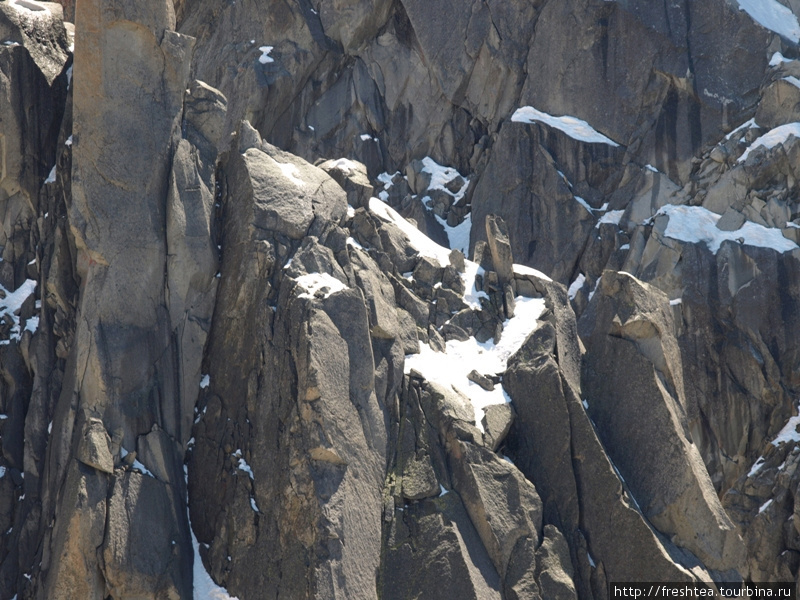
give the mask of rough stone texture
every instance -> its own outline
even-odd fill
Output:
[[[80,443],[77,455],[78,460],[86,465],[106,473],[113,474],[114,470],[114,462],[109,447],[111,440],[106,431],[102,423],[99,419],[91,419],[84,425],[83,438]]]
[[[583,144],[544,126],[508,122],[503,125],[491,156],[473,195],[472,222],[480,224],[489,213],[500,216],[507,224],[512,253],[516,261],[540,269],[559,281],[567,283],[581,254],[594,221],[592,215],[574,197],[560,170],[574,181],[595,179],[608,174],[598,166],[609,161],[619,152],[605,144]],[[473,227],[471,244],[483,238],[480,227]],[[590,169],[596,169],[596,177],[590,178]]]
[[[348,591],[361,597],[374,597],[381,538],[380,500],[386,449],[383,403],[392,396],[392,368],[383,373],[372,358],[381,355],[371,342],[393,344],[370,336],[370,316],[355,280],[372,272],[360,250],[354,249],[352,263],[337,225],[346,212],[346,194],[320,169],[266,145],[231,154],[223,167],[224,209],[222,274],[209,346],[210,384],[205,396],[206,408],[194,431],[197,444],[189,471],[190,486],[199,502],[190,504],[198,539],[211,545],[208,553],[209,571],[235,595],[270,594],[280,597],[328,597]],[[312,296],[296,280],[313,273],[323,273],[338,280],[345,289]],[[390,284],[372,274],[374,300],[395,296]],[[253,429],[239,430],[228,416],[246,415]],[[296,209],[282,216],[276,207],[293,201]],[[253,469],[252,481],[241,469],[241,459]],[[343,500],[360,497],[358,510]],[[277,164],[294,165],[286,177]],[[264,569],[251,569],[252,560],[260,560]],[[266,329],[251,327],[255,322],[271,323]],[[224,464],[223,485],[218,485],[219,470]],[[304,237],[310,227],[320,238]],[[382,380],[386,396],[376,392]],[[288,269],[281,268],[294,256]]]
[[[189,536],[188,523],[182,518],[183,502],[167,491],[167,485],[151,477],[130,471],[117,477],[110,492],[105,538],[101,549],[104,573],[108,592],[114,596],[129,597],[179,598],[191,596],[191,555],[182,551],[176,540]]]
[[[548,2],[542,11],[528,58],[528,76],[521,101],[553,114],[577,115],[628,149],[643,164],[650,163],[676,181],[685,182],[691,168],[689,159],[706,143],[718,140],[723,132],[741,122],[755,102],[767,58],[765,50],[771,36],[738,7],[726,2],[680,5],[656,5],[643,1],[618,3]],[[567,21],[575,30],[574,38],[561,29]],[[562,86],[539,85],[543,81],[562,81]],[[636,102],[619,102],[620,97],[637,98]],[[545,54],[559,57],[555,60],[540,60]]]
[[[515,417],[515,412],[512,404],[495,405],[488,406],[484,409],[485,413],[482,422],[484,430],[484,439],[486,444],[491,450],[496,451],[504,441],[510,430]]]
[[[652,529],[637,506],[604,450],[581,401],[580,354],[576,323],[563,287],[548,283],[545,297],[551,312],[510,361],[503,383],[516,407],[517,417],[507,442],[507,451],[518,467],[541,491],[544,522],[554,525],[566,536],[575,573],[575,586],[580,597],[605,596],[603,579],[624,581],[626,577],[689,580],[687,568],[693,568],[697,563]],[[597,567],[591,567],[586,556],[587,551]]]
[[[715,255],[705,245],[674,240],[662,235],[667,223],[663,217],[658,217],[649,238],[639,254],[630,256],[623,268],[637,277],[658,287],[672,298],[681,298],[677,331],[686,383],[686,409],[692,438],[697,445],[717,489],[723,491],[729,488],[755,459],[764,439],[779,430],[789,417],[793,401],[779,381],[785,380],[790,388],[797,385],[791,364],[795,353],[794,346],[783,341],[799,327],[793,311],[782,308],[793,304],[798,293],[792,273],[796,268],[796,252],[781,254],[769,249],[724,242]],[[708,373],[720,373],[720,377],[710,377]],[[769,333],[777,326],[780,334]]]
[[[513,281],[513,259],[507,226],[503,219],[494,215],[487,215],[486,220],[486,234],[494,268],[498,275],[498,283],[502,286]]]
[[[632,492],[643,512],[657,529],[671,538],[672,542],[691,551],[709,568],[721,571],[741,569],[744,558],[744,548],[739,536],[720,503],[698,451],[688,432],[682,365],[671,312],[665,295],[627,274],[607,272],[603,276],[595,294],[579,324],[579,332],[586,347],[582,379],[589,405],[588,412],[609,455]],[[617,367],[621,364],[627,365],[623,371]]]
[[[800,138],[758,149],[749,146],[773,127],[797,121],[797,61],[770,58],[797,56],[796,43],[772,34],[730,0],[660,6],[651,2],[345,0],[297,2],[126,0],[47,3],[0,1],[0,538],[0,598],[189,598],[193,555],[185,508],[187,493],[202,566],[238,598],[378,597],[605,598],[611,580],[795,580],[800,568],[800,536],[795,513],[796,441],[769,443],[787,423],[799,395],[797,254],[750,245],[745,231],[800,241]],[[503,383],[514,404],[490,407],[479,425],[468,397],[404,369],[404,356],[463,343],[507,343],[524,311],[519,296],[545,299],[547,308],[505,373],[470,377],[486,388]],[[714,232],[739,231],[713,254],[705,244],[667,238],[666,205],[702,206],[722,217]],[[582,119],[619,145],[581,141],[549,124],[512,122],[513,111],[527,104],[553,115]],[[445,248],[436,249],[372,212],[375,194]],[[635,301],[606,282],[625,271],[656,287]],[[486,234],[487,214],[505,220],[501,248]],[[745,541],[738,551],[715,491]],[[476,267],[448,247],[456,242],[484,268],[472,282]],[[676,451],[658,460],[642,460],[652,446]],[[3,304],[20,289],[29,295],[12,311]],[[602,376],[580,380],[583,361]],[[543,271],[510,270],[514,260]],[[586,356],[575,322],[588,334]]]

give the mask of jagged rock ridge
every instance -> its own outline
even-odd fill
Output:
[[[247,598],[606,598],[608,581],[799,581],[800,523],[795,513],[797,434],[800,224],[798,136],[800,9],[794,0],[688,2],[669,6],[636,1],[444,3],[392,0],[269,2],[82,0],[72,2],[0,1],[0,415],[0,598],[190,598],[212,593]]]

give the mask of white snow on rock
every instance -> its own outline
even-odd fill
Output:
[[[593,214],[594,209],[589,204],[584,198],[578,196],[574,196],[575,200],[579,203],[586,209],[589,214]]]
[[[371,198],[369,204],[369,208],[372,213],[386,221],[394,223],[406,236],[409,240],[411,244],[421,255],[432,259],[436,259],[442,266],[449,265],[449,255],[451,250],[443,247],[434,242],[405,219],[398,213],[388,205],[376,198]]]
[[[778,66],[783,63],[792,62],[792,59],[789,59],[783,56],[781,52],[775,52],[770,60],[769,65],[773,67]]]
[[[248,474],[251,480],[254,480],[254,476],[253,472],[251,468],[244,458],[242,457],[242,453],[241,449],[237,449],[232,456],[238,460],[237,468],[243,471]]]
[[[540,111],[530,106],[527,106],[517,109],[511,118],[512,122],[529,123],[536,121],[544,123],[549,126],[558,129],[574,139],[590,143],[603,143],[616,147],[620,145],[598,131],[585,121],[572,116],[564,116],[556,117]]]
[[[621,219],[624,213],[624,210],[614,210],[606,213],[600,218],[595,226],[597,228],[604,223],[608,223],[613,224],[618,226]]]
[[[19,312],[23,304],[35,290],[37,284],[36,280],[28,279],[17,290],[10,292],[0,284],[0,294],[5,294],[4,298],[0,299],[0,318],[7,315],[13,323],[10,332],[10,339],[0,341],[0,345],[9,345],[12,338],[18,342],[21,338],[20,319]],[[38,327],[38,317],[35,323]],[[27,322],[25,329],[29,327]]]
[[[754,118],[750,119],[741,125],[737,127],[726,135],[724,139],[729,140],[735,135],[742,132],[743,130],[753,128],[757,128],[758,126]]]
[[[778,446],[782,443],[800,442],[800,434],[796,430],[800,423],[800,416],[795,416],[790,418],[788,422],[778,434],[775,439],[771,442],[773,446]]]
[[[520,275],[530,275],[544,280],[548,282],[552,282],[551,278],[542,272],[530,267],[523,265],[517,264],[513,264],[513,273]]]
[[[800,79],[797,78],[793,76],[787,76],[782,78],[783,80],[788,82],[798,88],[800,88]]]
[[[583,286],[585,282],[585,276],[583,273],[579,273],[575,280],[571,284],[568,289],[568,296],[570,300],[574,300],[578,292]]]
[[[274,62],[274,59],[270,55],[271,51],[273,50],[273,46],[261,46],[259,49],[262,53],[258,60],[262,64],[266,64]]]
[[[399,174],[399,171],[391,175],[386,172],[382,173],[377,176],[377,180],[384,184],[384,189],[389,189],[393,184],[392,180],[394,176]]]
[[[34,334],[37,330],[39,325],[39,316],[34,316],[27,319],[24,331],[29,331]]]
[[[455,168],[443,166],[434,161],[431,157],[427,156],[422,159],[423,166],[422,171],[431,174],[431,181],[427,190],[443,190],[454,197],[454,204],[458,204],[465,194],[469,185],[469,179],[462,176]],[[447,189],[446,184],[460,176],[465,182],[458,191],[454,193]]]
[[[446,349],[444,353],[434,351],[429,345],[420,342],[420,353],[405,356],[405,372],[409,373],[412,368],[421,373],[426,379],[457,390],[470,399],[475,411],[476,426],[482,430],[481,420],[483,415],[483,408],[495,404],[502,404],[511,401],[499,384],[490,392],[467,379],[467,374],[474,369],[483,374],[496,374],[505,372],[508,358],[519,349],[527,338],[537,328],[537,320],[545,310],[545,300],[521,297],[516,298],[515,318],[505,321],[500,341],[496,344],[491,340],[481,344],[474,338],[464,341],[451,340],[446,343]]]
[[[463,221],[459,225],[452,227],[448,225],[446,220],[434,214],[436,219],[442,226],[448,237],[450,248],[460,250],[465,256],[469,256],[469,247],[472,222],[471,213],[466,215]]]
[[[411,245],[420,255],[437,261],[441,267],[449,264],[450,249],[442,247],[434,242],[385,203],[376,198],[370,198],[369,210],[381,219],[395,224],[407,237]],[[467,290],[464,296],[464,302],[471,308],[480,309],[480,297],[489,297],[485,292],[475,290],[475,275],[483,273],[483,269],[473,261],[465,260],[465,272],[461,276]]]
[[[44,182],[44,184],[48,184],[55,183],[56,181],[56,166],[54,165],[51,170],[47,178]]]
[[[750,152],[757,148],[762,146],[769,149],[786,142],[790,136],[800,137],[800,122],[794,122],[777,127],[756,139],[744,152],[737,162],[743,162],[749,156]]]
[[[144,466],[138,459],[134,459],[133,468],[137,469],[142,472],[142,474],[155,478],[151,471]],[[125,458],[129,453],[125,448],[121,447],[120,450],[120,454],[121,458]]]
[[[773,499],[768,499],[764,504],[760,506],[758,513],[759,514],[763,513],[773,502]]]
[[[296,280],[297,284],[307,291],[299,295],[300,298],[314,298],[318,292],[324,291],[324,299],[333,294],[341,291],[347,289],[347,286],[337,279],[326,273],[313,273],[300,276]]]
[[[209,387],[210,383],[210,375],[208,374],[203,374],[199,385],[201,389],[204,389]]]
[[[282,163],[275,161],[284,176],[290,180],[299,187],[303,187],[307,184],[299,176],[299,170],[297,166],[293,164],[289,163]]]
[[[746,12],[751,18],[762,26],[796,43],[800,42],[800,24],[790,8],[783,5],[776,0],[738,0],[740,9]]]
[[[797,430],[800,425],[800,415],[791,417],[786,424],[772,441],[771,444],[776,447],[783,443],[793,443],[800,442],[800,434]],[[765,459],[762,455],[755,462],[748,473],[748,478],[756,475],[761,469],[765,463]],[[762,510],[766,508],[767,505],[763,505]],[[800,404],[797,409],[800,410]]]
[[[667,215],[669,219],[664,235],[669,238],[692,243],[704,243],[712,253],[716,253],[724,240],[738,241],[746,245],[770,248],[781,253],[798,249],[798,245],[784,237],[779,229],[767,227],[748,221],[737,231],[721,231],[715,226],[720,216],[702,207],[697,206],[667,205],[660,209],[656,215]]]
[[[238,598],[228,594],[227,590],[215,584],[213,580],[206,570],[199,552],[199,543],[194,533],[188,509],[188,502],[187,505],[187,518],[189,522],[193,549],[194,550],[193,571],[193,600],[238,600]],[[188,471],[185,465],[184,470],[187,487],[188,490]]]
[[[338,169],[347,174],[350,174],[354,172],[358,169],[358,165],[354,162],[346,158],[340,158],[335,161],[331,166]]]

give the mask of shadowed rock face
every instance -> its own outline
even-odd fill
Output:
[[[724,0],[666,5],[635,1],[429,2],[414,0],[304,0],[297,2],[128,0],[63,2],[0,1],[0,548],[0,598],[177,599],[211,594],[249,599],[350,598],[605,599],[610,581],[794,581],[800,572],[800,517],[796,514],[800,311],[800,167],[798,3],[776,0],[768,7],[781,18],[762,27],[763,14]]]

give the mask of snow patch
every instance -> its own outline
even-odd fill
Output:
[[[442,190],[453,196],[454,200],[453,204],[457,204],[464,197],[469,185],[469,180],[461,175],[455,168],[442,166],[428,156],[422,159],[423,166],[422,171],[431,175],[431,181],[427,190]],[[464,183],[460,189],[454,193],[447,189],[446,184],[458,177],[462,177]]]
[[[568,289],[568,296],[570,300],[574,300],[578,292],[583,286],[586,280],[584,274],[579,273],[575,280],[571,284]]]
[[[359,249],[363,250],[364,248],[363,247],[358,241],[351,237],[346,238],[346,244],[349,246]]]
[[[529,123],[536,121],[542,122],[551,127],[556,128],[574,139],[590,143],[602,143],[617,147],[620,145],[598,131],[585,121],[572,116],[566,116],[556,117],[540,111],[530,106],[527,106],[517,109],[511,118],[512,122]]]
[[[438,245],[420,231],[385,203],[376,198],[370,198],[369,208],[375,215],[384,220],[395,224],[407,237],[411,245],[420,255],[438,262],[440,266],[449,265],[449,256],[452,250]],[[480,309],[480,297],[489,298],[486,293],[475,288],[475,275],[483,273],[483,269],[473,261],[465,260],[465,271],[461,276],[467,290],[464,296],[464,302],[471,308]],[[463,235],[467,226],[463,224],[451,229],[456,241]],[[536,271],[541,277],[543,275]],[[471,219],[467,222],[471,224]]]
[[[770,248],[782,253],[797,249],[798,245],[783,236],[780,229],[770,228],[748,221],[739,230],[731,232],[719,230],[716,226],[720,216],[702,207],[696,206],[672,205],[665,205],[655,215],[667,215],[669,219],[664,235],[670,238],[692,243],[704,243],[712,253],[716,253],[724,240],[739,241],[746,245]]]
[[[800,79],[797,78],[793,76],[785,76],[787,77],[783,77],[783,79],[798,88],[800,88]]]
[[[347,174],[350,174],[354,172],[358,169],[358,165],[354,162],[346,158],[340,158],[335,161],[331,166],[340,170]]]
[[[204,567],[199,550],[199,543],[191,525],[191,520],[189,517],[190,530],[194,552],[193,573],[193,600],[238,600],[238,598],[228,594],[227,590],[215,584],[213,580]]]
[[[258,59],[259,63],[266,64],[274,62],[274,58],[271,57],[270,54],[273,49],[273,46],[265,46],[267,45],[259,47],[259,49],[262,53]]]
[[[577,196],[574,196],[575,200],[579,202],[590,214],[593,214],[594,209],[590,206],[586,200],[581,197]]]
[[[470,234],[472,225],[471,213],[466,215],[464,219],[459,225],[452,227],[448,225],[446,220],[437,215],[433,215],[442,226],[448,237],[449,244],[451,248],[460,250],[465,256],[469,255]]]
[[[727,140],[731,139],[732,137],[746,129],[755,128],[759,127],[756,122],[754,118],[750,119],[730,132],[726,135],[724,139]]]
[[[614,210],[606,213],[600,218],[594,228],[599,228],[601,224],[606,223],[613,224],[619,226],[619,223],[624,213],[624,210]]]
[[[775,52],[771,58],[770,63],[769,61],[769,66],[773,67],[778,66],[783,63],[793,62],[792,60],[784,57],[781,52]]]
[[[0,345],[9,345],[11,340],[19,341],[21,338],[20,319],[19,312],[23,304],[35,290],[37,284],[36,280],[28,279],[16,291],[10,292],[0,284],[0,293],[5,294],[4,298],[0,299],[0,319],[7,315],[13,323],[10,332],[10,339],[0,341]],[[38,326],[38,316],[36,319],[36,326]],[[28,326],[26,322],[26,330]]]
[[[50,184],[55,183],[56,179],[56,166],[54,165],[51,170],[47,178],[44,182],[44,184]]]
[[[33,316],[27,319],[25,327],[23,331],[29,331],[34,334],[37,330],[39,325],[39,316]]]
[[[777,127],[756,139],[745,151],[737,161],[740,163],[746,160],[751,151],[759,147],[763,147],[770,149],[778,145],[786,142],[790,136],[800,137],[800,122],[794,122]]]
[[[517,264],[513,264],[513,272],[518,275],[530,275],[544,280],[547,282],[552,282],[553,280],[542,272],[530,267],[523,265]]]
[[[306,298],[313,299],[318,292],[322,292],[325,299],[333,294],[344,290],[348,287],[340,281],[327,273],[313,273],[300,276],[296,280],[297,284],[307,291],[299,295],[300,298]]]
[[[481,420],[484,408],[490,405],[508,403],[510,399],[499,384],[493,391],[487,391],[468,379],[466,375],[474,369],[481,373],[499,374],[505,371],[509,357],[517,351],[537,326],[537,321],[546,308],[544,299],[527,298],[519,296],[516,300],[515,317],[505,321],[502,335],[499,342],[495,344],[492,340],[482,343],[473,338],[463,341],[451,340],[446,343],[446,349],[443,353],[434,351],[428,344],[420,343],[420,353],[406,356],[404,369],[407,374],[412,368],[419,372],[427,379],[447,387],[451,387],[470,399],[474,409],[476,426],[482,430]]]
[[[284,176],[290,180],[299,187],[303,187],[307,184],[299,176],[299,170],[297,166],[293,164],[289,163],[282,163],[275,161]]]
[[[443,266],[448,265],[450,250],[438,245],[420,231],[385,203],[376,198],[371,198],[369,204],[369,209],[377,216],[387,221],[395,224],[406,236],[413,247],[423,256],[436,260]]]
[[[773,503],[773,499],[768,499],[759,509],[758,514],[762,513]]]
[[[762,26],[796,43],[800,42],[800,24],[791,9],[781,4],[776,0],[738,0],[740,9],[746,12],[751,18]]]
[[[151,471],[144,466],[138,459],[134,459],[133,468],[137,469],[145,475],[155,478]],[[129,453],[124,447],[120,447],[120,457],[125,458]]]
[[[391,175],[386,172],[381,173],[377,176],[377,180],[384,184],[384,189],[389,189],[393,184],[392,180],[394,176],[400,174],[399,171]]]
[[[201,389],[204,389],[209,387],[210,383],[210,375],[208,374],[203,374],[199,385]]]
[[[255,477],[251,468],[244,458],[242,457],[242,453],[241,449],[237,449],[232,456],[238,460],[237,468],[247,473],[252,481]]]
[[[771,442],[773,446],[778,446],[782,443],[787,443],[800,442],[800,434],[796,430],[800,424],[800,416],[795,416],[790,418],[788,422],[778,434],[775,439]]]

